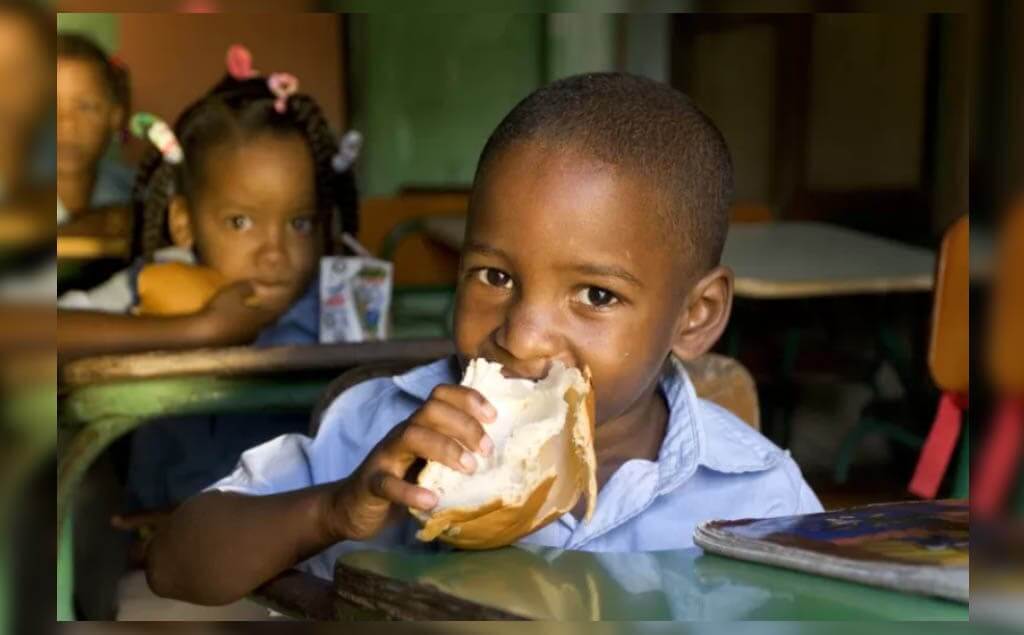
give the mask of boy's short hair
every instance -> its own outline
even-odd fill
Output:
[[[719,262],[728,226],[728,213],[733,187],[733,168],[723,135],[686,95],[661,82],[625,73],[589,73],[561,79],[535,91],[516,105],[491,134],[480,156],[476,178],[480,179],[492,159],[513,143],[533,140],[587,153],[602,161],[623,167],[652,182],[665,199],[663,216],[671,232],[680,238],[679,247],[698,256],[693,262],[698,266],[714,267]]]

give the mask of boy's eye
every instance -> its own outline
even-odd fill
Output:
[[[229,218],[228,222],[231,227],[236,230],[243,231],[252,227],[252,220],[250,217],[243,215],[234,215]]]
[[[590,307],[601,308],[612,306],[620,301],[612,292],[602,288],[593,286],[589,286],[580,290],[576,296],[576,300]]]
[[[307,233],[311,232],[314,224],[313,217],[300,217],[292,219],[291,222],[292,228],[299,233]]]
[[[505,272],[494,268],[486,267],[478,270],[476,273],[477,279],[489,286],[508,289],[512,287],[512,280],[510,275]]]

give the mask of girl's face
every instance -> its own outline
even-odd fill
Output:
[[[72,174],[93,170],[95,165],[101,158],[114,132],[120,128],[124,114],[122,109],[112,98],[101,71],[94,62],[72,58],[58,58],[56,79],[57,164],[58,174]]]
[[[202,179],[191,208],[182,196],[172,200],[169,218],[171,234],[176,245],[194,248],[201,263],[217,271],[230,281],[251,280],[260,304],[291,303],[303,293],[313,274],[322,251],[322,235],[316,211],[315,169],[308,145],[299,134],[263,134],[238,143],[227,143],[210,149],[204,160]]]

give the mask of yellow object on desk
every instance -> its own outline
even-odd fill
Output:
[[[138,277],[139,302],[136,308],[136,313],[142,315],[185,315],[198,312],[227,282],[218,272],[205,267],[176,262],[150,264],[142,268]]]

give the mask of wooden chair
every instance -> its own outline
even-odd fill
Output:
[[[972,486],[972,510],[984,516],[996,514],[1003,509],[1016,483],[1018,497],[1015,506],[1018,513],[1024,513],[1024,478],[1020,478],[1022,447],[1024,440],[1024,200],[1005,216],[999,236],[991,298],[991,321],[988,326],[986,360],[987,369],[997,403],[996,411],[980,454]]]
[[[969,392],[969,299],[970,277],[969,246],[969,221],[967,216],[962,216],[946,231],[941,246],[936,271],[936,278],[928,356],[929,369],[932,380],[942,392],[936,418],[928,435],[923,444],[918,464],[908,488],[911,493],[926,498],[935,498],[944,475],[961,434],[963,412],[966,408]],[[961,461],[953,497],[965,497],[967,493],[969,466],[969,435],[961,435]]]
[[[842,443],[835,469],[835,481],[845,482],[853,456],[861,440],[868,434],[881,433],[909,448],[922,448],[921,457],[909,488],[913,493],[926,498],[934,498],[960,436],[961,414],[965,407],[969,388],[969,297],[970,275],[969,250],[969,218],[965,215],[952,224],[944,234],[935,271],[935,285],[928,355],[929,372],[934,383],[943,393],[936,419],[928,438],[924,440],[896,424],[871,417],[863,417]],[[959,464],[953,497],[967,497],[969,453],[968,435],[963,435]]]
[[[733,204],[730,210],[730,223],[753,223],[770,222],[776,219],[775,212],[768,206],[762,203],[750,201],[741,201]]]

